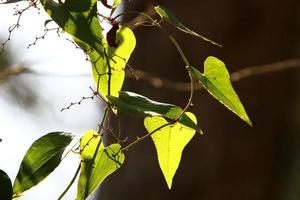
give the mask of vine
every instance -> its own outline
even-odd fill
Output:
[[[80,139],[71,147],[68,146],[74,139],[74,134],[63,132],[54,132],[46,134],[34,142],[25,155],[21,164],[16,178],[13,185],[5,172],[0,171],[0,180],[7,189],[4,194],[1,189],[0,199],[13,199],[18,198],[26,191],[37,185],[53,171],[70,152],[79,154],[80,163],[72,179],[58,199],[62,199],[78,177],[76,200],[83,200],[89,197],[103,181],[104,179],[123,165],[126,153],[133,147],[150,138],[152,139],[156,148],[159,164],[168,186],[171,189],[174,176],[180,163],[182,152],[185,147],[197,132],[202,134],[195,115],[188,111],[193,103],[193,99],[197,83],[201,84],[213,97],[251,126],[253,126],[238,96],[231,85],[230,76],[224,63],[220,60],[211,56],[204,61],[204,71],[202,72],[191,64],[177,40],[163,28],[163,23],[168,23],[180,31],[197,38],[202,39],[214,45],[221,47],[221,45],[191,30],[181,23],[171,11],[161,5],[153,8],[160,18],[154,18],[146,13],[134,11],[126,11],[114,16],[114,12],[122,0],[117,0],[111,5],[105,0],[100,1],[103,5],[112,10],[109,16],[102,15],[97,7],[98,0],[69,0],[56,2],[52,0],[28,0],[28,6],[16,12],[18,19],[16,24],[10,27],[8,39],[2,45],[2,52],[5,45],[10,39],[13,30],[18,29],[22,13],[32,7],[39,8],[39,5],[47,12],[51,19],[46,20],[44,34],[35,38],[35,40],[28,48],[37,43],[38,39],[44,39],[48,31],[56,30],[58,34],[62,30],[72,36],[74,46],[84,51],[91,64],[96,89],[91,88],[93,96],[85,97],[61,109],[62,112],[76,105],[80,105],[84,100],[96,98],[105,104],[104,114],[98,125],[99,129],[86,131]],[[125,67],[130,68],[132,75],[136,77],[135,72],[128,62],[136,44],[135,36],[131,28],[125,26],[118,19],[124,15],[142,16],[144,20],[136,22],[134,26],[152,26],[157,28],[169,39],[181,57],[190,80],[188,89],[190,95],[184,108],[171,104],[159,102],[153,100],[140,94],[121,90],[125,77]],[[133,141],[127,142],[127,138],[121,139],[122,132],[118,116],[119,112],[135,117],[144,117],[144,125],[147,133]],[[105,20],[111,24],[111,29],[104,36],[100,21]],[[116,141],[109,144],[103,142],[103,133],[110,133]],[[110,121],[112,117],[118,124],[118,133],[110,127]],[[57,24],[58,28],[47,28],[47,24],[52,21]],[[22,0],[9,0],[4,3],[16,3]]]

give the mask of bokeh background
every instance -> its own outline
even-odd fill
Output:
[[[195,113],[204,132],[204,136],[196,135],[184,151],[182,160],[174,179],[172,191],[168,190],[157,161],[155,148],[150,140],[131,149],[126,156],[126,164],[103,183],[94,198],[103,200],[136,199],[173,199],[233,200],[248,199],[264,200],[268,199],[289,200],[300,200],[300,91],[299,66],[290,69],[249,77],[236,82],[234,86],[254,125],[253,129],[248,126],[204,91],[197,91],[191,111]],[[160,4],[170,8],[182,22],[192,29],[222,44],[223,49],[181,33],[166,25],[167,29],[176,37],[193,65],[201,69],[206,56],[214,55],[224,61],[231,72],[247,67],[276,62],[299,57],[300,49],[300,2],[296,0],[275,1],[267,0],[256,1],[250,0],[239,1],[235,0],[219,1],[215,0],[187,1],[172,0],[174,1],[132,0],[124,4],[124,9],[145,11],[155,5]],[[102,108],[96,101],[88,102],[67,112],[60,113],[61,107],[84,96],[90,95],[89,86],[93,84],[89,77],[64,77],[42,76],[22,74],[1,82],[0,123],[0,135],[3,140],[0,144],[0,167],[14,177],[23,154],[34,139],[50,131],[59,129],[79,133],[85,130],[95,128],[101,116]],[[33,24],[26,25],[31,34],[27,37],[15,36],[3,59],[1,66],[10,66],[23,62],[37,70],[44,70],[48,73],[77,74],[90,73],[89,65],[83,61],[85,57],[79,53],[74,56],[74,46],[60,37],[61,46],[52,41],[53,48],[46,45],[44,50],[33,50],[41,47],[44,41],[26,51],[26,45],[34,40],[35,35],[42,32],[43,21],[40,25],[32,34]],[[164,35],[153,27],[139,27],[134,30],[137,38],[137,46],[129,63],[136,69],[143,70],[174,81],[188,81],[184,66],[176,50]],[[188,92],[170,90],[163,87],[156,88],[146,82],[127,79],[123,89],[137,92],[156,100],[184,106],[189,94]],[[122,131],[129,136],[128,140],[133,140],[137,135],[141,136],[146,132],[142,125],[142,121],[121,115]],[[61,176],[75,171],[77,165],[71,164],[52,176],[53,186],[62,192],[64,188]],[[37,51],[36,58],[54,52],[62,57],[53,57],[36,60],[28,56],[32,51]],[[1,20],[7,26],[1,25],[1,35],[5,36],[9,21]],[[133,19],[129,17],[124,19],[125,24]],[[25,36],[25,29],[17,31]],[[82,61],[71,62],[75,57]],[[63,47],[63,53],[56,52]],[[13,146],[17,140],[18,149]],[[57,38],[54,32],[50,37]],[[70,51],[70,58],[65,55]],[[73,199],[71,194],[67,199]],[[71,46],[67,51],[66,46]]]

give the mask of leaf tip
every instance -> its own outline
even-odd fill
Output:
[[[172,186],[172,179],[168,180],[170,181],[167,180],[168,189],[171,190]]]

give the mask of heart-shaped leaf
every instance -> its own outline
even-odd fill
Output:
[[[150,99],[141,95],[131,92],[124,91],[120,91],[118,98],[111,96],[106,96],[112,104],[114,106],[120,111],[129,115],[137,117],[154,116],[163,116],[169,119],[174,120],[178,118],[183,111],[180,107],[170,104],[158,102]],[[187,115],[183,114],[179,121],[180,123],[196,130],[201,133],[202,132],[196,123]]]
[[[65,31],[80,40],[86,43],[91,47],[96,50],[99,54],[103,56],[102,38],[102,29],[97,16],[97,0],[67,0],[63,3],[57,3],[52,0],[40,0],[44,8],[50,17]]]
[[[92,66],[94,80],[99,89],[100,92],[104,97],[109,94],[116,97],[118,96],[123,84],[125,76],[125,72],[124,70],[132,52],[134,49],[136,44],[136,40],[134,35],[130,28],[120,26],[119,30],[116,33],[115,43],[118,45],[117,48],[111,47],[108,44],[107,40],[103,38],[103,46],[107,54],[107,56],[102,57],[98,52],[94,51],[90,51],[90,47],[86,44],[80,41],[75,40],[79,46],[87,52],[90,58]]]
[[[189,34],[196,37],[200,38],[204,40],[220,47],[222,47],[221,45],[195,32],[191,30],[181,23],[173,13],[168,9],[162,6],[156,6],[155,8],[156,12],[160,15],[161,18],[173,26],[182,31],[185,33]]]
[[[0,170],[0,199],[3,200],[11,200],[13,195],[12,185],[11,181],[9,177],[4,171]]]
[[[224,63],[220,60],[214,57],[210,56],[205,60],[204,65],[204,73],[202,73],[194,67],[189,68],[194,76],[194,77],[198,79],[211,95],[223,104],[230,110],[237,115],[251,126],[253,125],[249,118],[238,96],[231,85],[229,72],[228,72]]]
[[[80,176],[78,182],[77,196],[76,200],[85,200],[88,196],[94,192],[97,187],[101,184],[106,177],[118,169],[123,163],[125,158],[124,153],[120,152],[121,146],[118,144],[113,144],[105,148],[101,142],[101,138],[96,131],[87,131],[82,138],[80,142],[81,158],[81,171]]]
[[[19,196],[25,191],[38,184],[44,179],[60,164],[63,153],[65,149],[70,143],[72,141],[73,135],[63,132],[52,132],[40,138],[33,143],[26,153],[22,161],[16,178],[13,186],[13,190],[14,196]]]
[[[156,132],[151,136],[154,142],[157,152],[158,159],[160,167],[163,173],[169,189],[171,189],[172,185],[173,178],[176,172],[181,160],[182,152],[185,147],[189,142],[195,134],[195,130],[183,125],[179,123],[175,123],[175,124],[164,127]],[[156,117],[146,117],[144,121],[144,125],[149,133],[164,125],[168,123],[163,117],[154,116]],[[192,113],[185,113],[196,123],[197,123],[196,118]]]

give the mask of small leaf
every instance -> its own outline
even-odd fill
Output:
[[[185,147],[189,142],[195,134],[195,130],[194,130],[179,123],[175,123],[177,124],[167,126],[157,131],[151,136],[156,148],[157,152],[158,159],[160,167],[163,173],[169,189],[171,189],[172,185],[173,178],[176,172],[181,160],[182,152]],[[155,116],[156,117],[145,117],[144,123],[145,127],[149,133],[153,131],[163,125],[168,123],[163,117],[159,117]],[[196,118],[191,112],[186,114],[196,123]]]
[[[101,142],[100,137],[96,131],[87,131],[82,138],[80,142],[81,158],[81,171],[80,176],[78,182],[77,196],[76,200],[82,200],[86,199],[89,195],[93,193],[97,187],[101,184],[106,177],[115,171],[120,168],[123,163],[125,158],[124,153],[120,152],[121,146],[118,144],[113,144],[105,148]]]
[[[111,47],[117,48],[118,47],[118,43],[116,41],[116,35],[117,31],[119,28],[119,23],[115,21],[112,24],[112,28],[108,31],[107,35],[106,39],[107,38],[108,45]]]
[[[100,0],[105,7],[109,9],[112,9],[114,7],[110,5],[109,5],[107,0]]]
[[[33,143],[26,153],[23,159],[13,186],[13,190],[14,196],[19,196],[25,191],[38,184],[44,179],[60,164],[63,153],[65,149],[70,143],[72,141],[73,135],[68,133],[60,132],[52,132],[40,138]]]
[[[63,3],[58,3],[52,0],[40,0],[44,8],[50,17],[65,31],[80,40],[86,43],[91,47],[97,51],[101,55],[103,55],[102,38],[102,28],[99,22],[97,15],[97,0],[67,0]]]
[[[200,38],[217,46],[222,47],[221,45],[191,30],[181,23],[173,13],[168,9],[162,6],[156,6],[155,8],[156,12],[160,15],[161,18],[173,26],[182,31],[185,33],[189,34],[196,37]]]
[[[206,59],[204,63],[204,73],[202,73],[193,67],[189,68],[194,76],[199,80],[211,95],[223,104],[230,110],[237,115],[251,126],[253,125],[249,118],[238,96],[231,85],[229,72],[228,72],[224,63],[220,60],[211,56]]]
[[[134,49],[136,44],[136,40],[134,35],[130,28],[120,26],[116,33],[115,43],[118,44],[117,48],[110,47],[106,39],[103,39],[103,46],[107,53],[107,57],[102,57],[95,51],[91,51],[89,46],[81,41],[75,40],[78,45],[87,52],[90,58],[92,66],[94,80],[99,89],[100,92],[104,97],[109,94],[113,96],[118,96],[123,84],[125,77],[125,68],[131,54]],[[109,71],[111,71],[111,75],[109,75]],[[111,70],[108,70],[110,66]]]
[[[120,111],[129,115],[137,117],[154,116],[163,116],[172,120],[174,120],[179,117],[183,110],[179,107],[171,104],[163,103],[155,101],[141,95],[131,92],[124,91],[120,91],[118,98],[111,96],[106,96],[112,104],[114,106]],[[202,132],[195,122],[191,119],[185,114],[179,120],[180,123],[196,130],[201,133]]]
[[[13,195],[12,185],[11,181],[9,177],[4,171],[0,170],[0,199],[3,200],[11,200]]]

